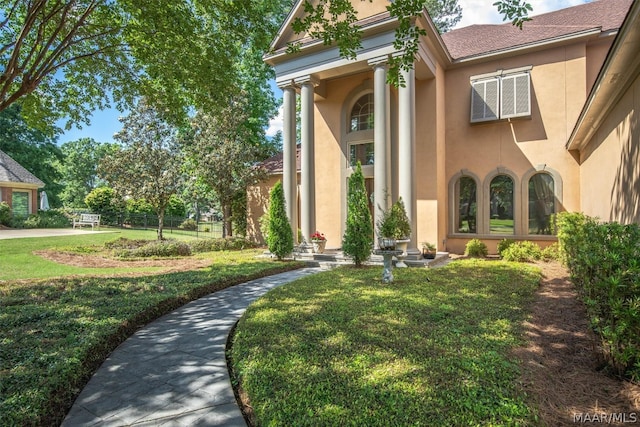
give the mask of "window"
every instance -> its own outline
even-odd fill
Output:
[[[512,178],[507,175],[498,175],[492,179],[490,186],[489,212],[490,224],[490,234],[514,234],[515,230],[514,223],[514,182]]]
[[[350,132],[352,132],[373,129],[374,106],[373,95],[374,94],[370,93],[359,98],[352,108],[350,116]]]
[[[355,167],[359,160],[362,166],[370,165],[374,165],[374,145],[371,141],[366,143],[357,143],[350,144],[349,148],[350,150],[349,163],[351,167]]]
[[[472,178],[467,176],[463,176],[457,181],[455,190],[457,203],[457,215],[455,232],[460,233],[477,233],[477,186],[475,180]]]
[[[552,235],[552,233],[550,217],[555,213],[555,185],[553,177],[546,173],[537,173],[531,177],[528,184],[529,203],[528,234]]]
[[[471,95],[471,122],[480,122],[517,117],[526,117],[531,115],[530,75],[528,71],[524,72],[520,70],[516,72],[501,72],[488,76],[481,76],[476,79],[472,78],[471,84],[472,88]]]
[[[14,217],[19,218],[25,218],[29,216],[29,192],[17,191],[12,192],[12,209]]]

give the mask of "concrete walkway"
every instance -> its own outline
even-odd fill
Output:
[[[250,303],[271,289],[305,276],[321,271],[321,268],[306,268],[256,280],[222,290],[187,304],[179,309],[153,322],[130,337],[113,352],[94,375],[79,396],[62,424],[63,427],[85,426],[247,426],[235,399],[227,369],[225,355],[226,339],[231,329]]]
[[[4,239],[25,238],[44,237],[63,236],[76,235],[100,233],[111,233],[119,231],[117,230],[92,230],[89,228],[79,229],[67,228],[57,228],[53,229],[0,229],[0,240]]]

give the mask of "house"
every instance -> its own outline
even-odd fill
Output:
[[[27,217],[28,215],[37,213],[38,207],[38,189],[43,188],[45,184],[4,152],[0,150],[0,202],[7,202],[12,209],[14,217]]]
[[[426,11],[414,23],[425,30],[412,70],[404,73],[405,87],[387,85],[388,59],[397,53],[393,46],[396,21],[386,12],[387,0],[369,2],[354,1],[363,35],[362,46],[354,60],[342,59],[336,47],[292,33],[291,22],[304,13],[303,1],[296,2],[264,60],[274,68],[278,85],[283,89],[284,125],[282,175],[288,214],[294,230],[300,229],[305,239],[317,229],[327,235],[328,247],[339,247],[345,229],[347,180],[358,160],[362,164],[374,217],[379,218],[383,209],[402,196],[413,228],[409,252],[417,255],[420,241],[436,242],[438,249],[461,254],[470,238],[481,238],[492,252],[503,238],[533,240],[544,246],[555,241],[550,215],[563,211],[582,211],[605,220],[638,221],[640,210],[640,165],[636,109],[640,100],[638,81],[637,3],[630,0],[601,0],[532,17],[521,30],[509,24],[470,26],[439,35]],[[296,96],[300,97],[301,135],[299,164],[296,168]],[[287,52],[286,45],[296,40],[302,44],[296,53]]]

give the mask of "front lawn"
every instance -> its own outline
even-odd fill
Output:
[[[539,269],[527,265],[469,260],[454,262],[441,269],[394,269],[395,281],[388,285],[381,284],[381,268],[344,268],[315,275],[273,290],[250,307],[238,324],[231,351],[233,367],[252,407],[257,425],[364,425],[368,426],[511,425],[536,424],[536,409],[528,407],[517,383],[519,368],[510,350],[522,344],[522,325],[541,277]]]
[[[33,268],[48,268],[38,274],[49,278],[25,280],[0,280],[0,425],[58,425],[73,401],[92,373],[115,347],[139,327],[191,300],[223,288],[255,278],[300,267],[300,263],[279,263],[266,259],[258,259],[256,250],[199,254],[211,259],[210,267],[167,274],[145,274],[134,277],[108,277],[102,269],[96,269],[54,265],[53,275],[50,262],[31,254],[32,250],[54,247],[69,247],[80,242],[75,238],[58,237],[47,239],[18,239],[1,241],[0,258],[3,268],[17,264],[21,265],[11,277],[22,271],[24,277],[34,277]],[[119,237],[111,233],[80,236],[83,246]],[[74,274],[73,277],[55,278],[63,274]],[[141,271],[131,266],[126,272]]]

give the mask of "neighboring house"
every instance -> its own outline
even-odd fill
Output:
[[[415,254],[420,241],[436,242],[438,249],[461,253],[470,238],[482,238],[493,252],[501,239],[529,239],[545,245],[555,241],[550,216],[559,211],[582,211],[605,220],[638,221],[640,213],[638,118],[634,112],[640,102],[637,3],[630,0],[601,0],[533,17],[521,30],[509,24],[475,25],[439,35],[426,11],[415,23],[428,33],[422,38],[413,71],[404,73],[406,85],[397,89],[386,84],[388,58],[395,53],[393,44],[396,21],[386,12],[387,0],[364,2],[354,0],[363,33],[362,47],[354,61],[341,58],[336,47],[293,34],[290,22],[304,13],[303,1],[297,1],[264,60],[275,68],[277,84],[283,89],[284,131],[282,178],[285,189],[288,213],[293,229],[301,228],[306,239],[316,228],[328,237],[328,247],[339,247],[345,229],[347,180],[356,162],[361,161],[377,219],[382,209],[402,196],[414,231],[410,247]],[[301,138],[299,178],[295,164],[295,109],[297,92],[301,98]],[[301,47],[295,54],[285,51],[288,43],[300,39]]]
[[[15,217],[27,217],[28,215],[37,213],[38,207],[38,189],[43,188],[45,184],[4,152],[0,150],[0,202],[7,202],[11,208]]]

